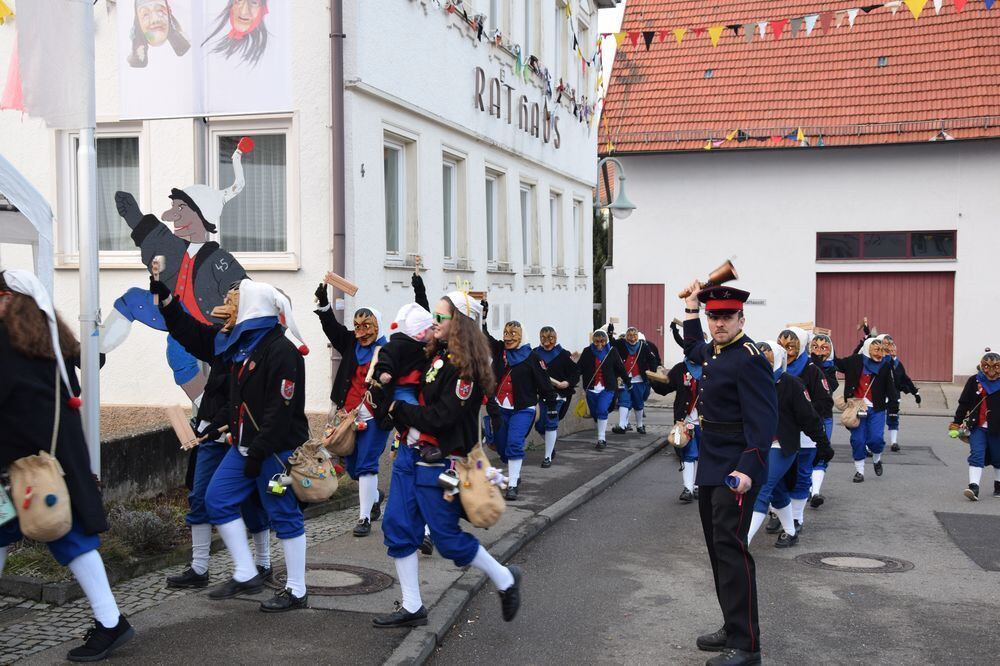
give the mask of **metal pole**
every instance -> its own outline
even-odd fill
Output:
[[[100,478],[101,463],[99,355],[98,348],[98,326],[100,322],[99,287],[99,254],[96,193],[97,177],[96,168],[95,127],[81,128],[77,155],[79,184],[79,270],[80,304],[81,380],[83,430],[88,446],[92,472]]]

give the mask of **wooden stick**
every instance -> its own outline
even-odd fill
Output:
[[[229,425],[224,425],[219,427],[218,431],[220,434],[229,433]],[[197,441],[199,443],[203,443],[207,440],[209,435],[206,432],[206,434],[198,438]]]
[[[813,321],[806,322],[795,322],[787,323],[785,327],[786,328],[798,327],[808,331],[814,328],[815,325]]]
[[[156,282],[160,281],[160,275],[166,268],[166,258],[162,255],[156,255],[153,259],[150,265],[150,269],[152,277]],[[153,305],[159,305],[159,298],[157,294],[153,294]]]
[[[359,289],[359,287],[340,276],[332,272],[327,272],[323,281],[327,284],[339,289],[348,295],[355,296]]]
[[[478,301],[486,300],[487,296],[487,291],[483,290],[470,290],[468,293],[470,298],[474,299]]]
[[[820,327],[817,326],[813,328],[813,333],[817,335],[825,335],[830,336],[832,333],[832,329]]]
[[[164,409],[171,425],[179,441],[182,450],[188,450],[197,445],[198,441],[183,408],[179,406],[169,406]]]

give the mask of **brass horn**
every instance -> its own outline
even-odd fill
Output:
[[[703,287],[719,285],[739,278],[732,262],[727,260],[710,274],[707,280],[703,283]],[[678,293],[678,297],[682,298],[686,298],[692,294],[689,290],[685,289]]]

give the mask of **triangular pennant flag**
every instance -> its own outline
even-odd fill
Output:
[[[13,15],[13,11],[7,6],[3,0],[0,0],[0,25],[2,25],[7,18]]]
[[[880,4],[872,5],[864,6],[860,8],[863,13],[867,14],[875,10],[884,6],[884,5]]]
[[[574,32],[573,37],[573,44],[572,48],[575,50],[579,51],[579,43],[577,35]]]
[[[567,2],[565,5],[565,11],[567,19],[572,17],[571,10],[571,3]]]
[[[848,10],[847,14],[849,22],[850,28],[853,28],[855,21],[860,9],[856,8]]]
[[[713,26],[708,28],[708,31],[713,47],[717,47],[718,43],[723,31],[725,30],[725,26],[718,25],[720,26]]]
[[[748,43],[752,42],[756,33],[756,24],[752,23],[748,23],[743,26],[744,30],[744,34],[745,40]]]
[[[738,36],[740,27],[742,27],[738,24],[731,24],[726,26],[726,28],[733,31],[734,35],[734,36]]]
[[[661,30],[658,34],[659,34],[659,40],[662,44],[664,42],[669,31],[665,30]]]
[[[700,27],[699,28],[695,28],[694,27],[693,32],[697,38],[701,36],[705,33],[706,29],[705,27]]]
[[[775,40],[779,40],[785,28],[789,22],[789,19],[785,19],[777,20],[772,22],[771,25]]]
[[[712,148],[713,142],[710,140],[708,140],[703,148],[705,150],[711,150]]]
[[[904,0],[915,20],[918,20],[926,4],[927,0]]]
[[[987,10],[990,10],[995,0],[984,0],[984,3]]]
[[[943,6],[943,1],[945,0],[933,0],[934,4],[935,12],[936,14],[940,14],[940,12]]]
[[[757,25],[762,39],[766,39],[766,29],[769,21],[759,21]]]
[[[771,136],[770,139],[771,142],[776,144],[781,142],[783,138],[784,137],[778,136]]]
[[[841,27],[843,20],[847,15],[846,11],[838,11],[835,16],[835,27],[839,29]]]
[[[734,130],[732,131],[726,135],[726,140],[728,141],[732,141],[737,135],[739,131],[740,130]]]
[[[821,28],[824,34],[829,33],[833,20],[833,16],[832,12],[826,12],[821,14],[819,20]]]
[[[643,31],[643,38],[646,50],[648,51],[652,43],[655,36],[655,31]]]
[[[821,147],[825,146],[825,143],[823,138],[821,134],[818,139],[817,147]]]
[[[638,40],[640,36],[640,31],[631,31],[627,33],[629,39],[633,46],[637,46]]]
[[[806,28],[806,35],[810,36],[814,28],[816,23],[819,18],[819,14],[812,14],[804,17],[805,24]]]
[[[683,39],[686,34],[687,30],[686,28],[677,28],[672,31],[675,38],[677,44],[681,44]]]
[[[621,46],[627,35],[625,32],[619,32],[615,34],[616,45],[619,47]]]
[[[793,131],[781,138],[792,140],[796,140],[797,138],[797,132]]]
[[[891,2],[887,2],[884,6],[890,9],[894,16],[902,4],[902,0],[894,0]],[[957,3],[960,0],[956,0]]]
[[[716,141],[712,141],[713,148],[714,147],[721,147],[726,142],[723,140],[714,140]]]
[[[797,37],[800,32],[802,28],[803,22],[802,16],[797,18],[792,18],[790,22],[791,33],[791,37],[793,38]]]
[[[800,142],[805,140],[805,135],[801,127],[798,130],[796,137],[796,140],[800,141]]]
[[[954,0],[955,7],[957,13],[961,13],[967,3],[968,0]]]

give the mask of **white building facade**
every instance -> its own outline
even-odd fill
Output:
[[[361,287],[344,305],[348,314],[361,305],[380,309],[387,325],[397,308],[412,299],[410,276],[419,255],[430,299],[461,286],[489,292],[491,329],[498,335],[506,319],[520,320],[531,343],[542,325],[555,326],[568,350],[585,345],[592,319],[591,204],[596,172],[596,123],[574,117],[573,102],[547,95],[540,76],[515,76],[517,58],[471,28],[461,13],[450,13],[434,0],[344,2],[346,205],[345,277]],[[223,188],[233,180],[227,158],[240,136],[251,136],[257,145],[246,166],[248,187],[227,207],[216,239],[239,259],[252,277],[275,284],[292,298],[298,324],[313,353],[307,357],[307,409],[325,410],[332,378],[329,352],[317,318],[311,314],[314,289],[334,261],[331,125],[331,16],[325,3],[295,2],[291,80],[293,108],[289,113],[250,116],[121,121],[119,81],[115,38],[116,4],[101,0],[96,4],[99,225],[101,244],[101,302],[105,313],[127,288],[144,285],[148,278],[111,198],[117,189],[134,192],[143,211],[158,214],[170,207],[168,192],[200,181]],[[56,305],[68,320],[77,318],[79,297],[76,216],[75,133],[47,130],[39,121],[8,112],[0,114],[0,151],[46,196],[56,214]],[[526,44],[525,50],[575,88],[592,91],[597,79],[593,68],[581,68],[571,34],[576,33],[589,57],[596,39],[596,5],[588,0],[570,0],[570,19],[562,0],[464,1],[468,15],[486,14],[489,35],[499,28],[507,44]],[[174,384],[164,356],[164,334],[136,325],[127,341],[110,356],[100,378],[103,404],[180,404],[186,399]],[[22,248],[0,245],[0,266],[30,267],[30,254]],[[0,28],[0,62],[7,62],[13,47],[13,31]]]

